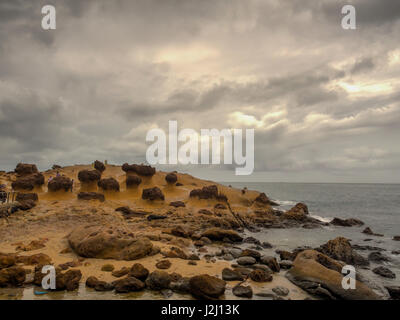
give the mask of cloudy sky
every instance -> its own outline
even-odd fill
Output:
[[[89,162],[98,159],[120,164],[124,162],[144,162],[147,146],[145,135],[150,128],[167,128],[169,120],[177,120],[180,128],[255,128],[255,173],[249,177],[235,177],[233,168],[213,167],[179,168],[201,176],[222,180],[332,182],[400,182],[400,1],[386,0],[156,0],[89,0],[47,1],[1,0],[0,9],[0,170],[12,170],[19,161],[38,164],[43,171],[55,163],[64,165]],[[52,3],[57,9],[57,30],[46,31],[41,28],[41,7]],[[357,11],[357,30],[344,30],[341,26],[343,4],[353,4]]]

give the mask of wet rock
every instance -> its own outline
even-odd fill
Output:
[[[71,188],[73,184],[72,183],[71,179],[66,176],[57,176],[59,177],[55,177],[50,181],[48,183],[48,190],[51,192],[63,191],[67,192],[70,191]]]
[[[18,193],[15,200],[19,202],[23,202],[28,200],[33,201],[38,201],[38,197],[37,193]]]
[[[88,225],[77,228],[68,235],[68,240],[71,247],[79,256],[90,258],[106,259],[129,260],[133,260],[145,257],[151,253],[153,249],[151,241],[146,238],[135,238],[133,234],[127,229],[121,226],[104,226]]]
[[[241,257],[237,259],[237,263],[240,265],[252,265],[256,263],[256,259],[252,257],[248,256],[244,256],[246,257]]]
[[[80,172],[79,170],[78,177],[79,181],[83,183],[89,183],[98,182],[101,178],[101,173],[97,170],[81,170]]]
[[[263,242],[261,245],[262,247],[268,249],[273,247],[272,244],[271,244],[268,242]]]
[[[271,290],[279,296],[287,296],[289,293],[289,289],[285,288],[287,287],[280,286],[276,286],[278,287],[275,287]]]
[[[152,200],[150,201],[159,200],[165,201],[165,197],[161,190],[157,187],[152,187],[154,188],[143,189],[142,195],[142,199],[147,200]]]
[[[64,290],[71,291],[78,289],[80,280],[81,280],[82,274],[80,270],[74,269],[69,270],[63,273],[61,269],[57,267],[55,271],[56,271],[56,291],[60,291]],[[38,286],[42,286],[42,281],[46,274],[42,273],[43,265],[36,265],[34,273],[34,278],[33,283]]]
[[[400,235],[398,236],[394,236],[393,239],[395,241],[400,241]]]
[[[259,292],[255,293],[255,295],[260,297],[269,298],[274,300],[278,300],[278,296],[271,290],[265,289]]]
[[[176,208],[181,207],[185,207],[185,203],[181,201],[173,201],[175,202],[170,202],[169,206],[176,207]]]
[[[271,256],[262,256],[260,260],[262,264],[264,264],[268,266],[273,272],[279,272],[280,270],[280,266],[276,259],[277,258],[275,258]]]
[[[124,293],[140,291],[144,289],[145,288],[145,284],[140,280],[134,277],[130,276],[127,277],[119,280],[114,281],[113,283],[115,287],[115,291],[118,293]]]
[[[292,267],[293,263],[292,261],[288,260],[282,260],[281,262],[280,260],[280,265],[281,269],[290,269]]]
[[[105,200],[105,198],[103,194],[95,192],[80,192],[77,197],[78,197],[79,200],[98,200],[102,202],[106,201]]]
[[[97,291],[110,291],[114,289],[114,284],[106,283],[108,282],[98,280],[96,277],[92,276],[91,276],[89,277],[88,277],[85,283],[85,284],[87,287],[95,289]]]
[[[395,272],[394,274],[390,269],[382,266],[378,266],[380,267],[377,267],[372,270],[374,273],[379,275],[383,277],[392,279],[396,278]]]
[[[346,219],[341,219],[336,217],[329,223],[336,226],[350,227],[355,226],[360,226],[365,224],[360,220],[352,218]]]
[[[227,252],[232,255],[235,259],[239,258],[242,254],[242,250],[238,248],[230,248],[232,249],[228,249]]]
[[[325,298],[333,299],[337,297],[342,299],[351,300],[374,300],[379,299],[379,296],[362,282],[356,280],[356,288],[353,290],[347,290],[342,287],[343,274],[340,272],[343,265],[342,264],[326,255],[314,250],[306,250],[299,253],[293,263],[293,267],[284,275],[292,282],[306,291],[312,294],[322,296]]]
[[[390,261],[390,258],[389,258],[380,252],[378,251],[374,252],[371,252],[368,256],[368,258],[369,260],[377,263],[388,262]]]
[[[262,244],[261,243],[259,240],[253,237],[248,237],[244,239],[243,242],[244,243],[250,243],[258,245]]]
[[[222,259],[226,261],[230,261],[234,260],[234,258],[231,254],[227,253],[228,254],[224,254],[222,257]]]
[[[105,167],[104,163],[100,162],[102,161],[95,160],[94,164],[94,168],[101,173],[105,171],[106,167]]]
[[[272,274],[260,269],[255,269],[257,270],[253,270],[249,275],[250,279],[256,282],[269,282],[273,280]]]
[[[254,270],[259,269],[272,274],[273,272],[267,265],[259,264],[255,264],[248,267],[251,268]]]
[[[106,264],[101,267],[101,271],[110,272],[111,272],[115,269],[114,265],[110,264]]]
[[[388,286],[384,288],[386,288],[391,298],[396,300],[400,300],[400,286]]]
[[[168,173],[165,178],[166,182],[170,184],[173,184],[177,182],[177,175],[174,173]]]
[[[130,272],[129,271],[130,276],[134,277],[142,281],[146,280],[149,274],[149,270],[145,268],[142,264],[138,263],[136,263],[131,267]]]
[[[22,286],[26,278],[26,272],[24,268],[15,266],[11,266],[13,267],[4,268],[0,270],[0,287],[17,287]]]
[[[168,289],[171,282],[171,278],[168,273],[164,271],[160,271],[156,270],[149,274],[148,278],[146,280],[146,285],[152,290],[157,290]]]
[[[383,237],[383,235],[381,234],[377,234],[372,231],[369,227],[367,227],[361,232],[368,235],[378,236]]]
[[[79,260],[75,259],[77,260],[73,260],[59,265],[59,268],[63,269],[61,270],[66,270],[70,268],[74,268],[82,265],[82,264]]]
[[[348,264],[362,266],[370,265],[369,264],[368,260],[363,257],[353,250],[348,239],[342,237],[338,237],[333,240],[328,241],[327,243],[321,246],[318,250],[324,254],[334,259],[342,261]]]
[[[104,178],[99,181],[98,182],[98,187],[105,191],[112,191],[119,192],[120,190],[120,186],[118,182],[115,178],[109,177],[111,178]]]
[[[118,278],[126,275],[130,273],[130,269],[126,267],[122,267],[121,269],[113,271],[112,274],[113,276]]]
[[[86,280],[85,285],[90,288],[94,288],[95,286],[99,281],[95,276],[89,276]]]
[[[233,242],[242,242],[243,238],[236,232],[232,230],[228,230],[217,228],[211,228],[202,233],[202,236],[206,237],[214,241],[221,241],[225,238],[226,238]]]
[[[212,276],[205,274],[192,277],[189,281],[190,287],[190,292],[195,298],[200,299],[217,299],[224,294],[225,290],[226,283],[222,280]]]
[[[156,263],[156,268],[161,269],[169,269],[171,266],[171,262],[168,260],[162,260]]]
[[[126,187],[127,189],[131,188],[135,188],[141,184],[142,183],[142,179],[136,175],[128,175],[126,178]]]
[[[249,286],[237,285],[239,286],[235,286],[232,290],[232,292],[235,296],[247,298],[252,298],[253,294],[253,291],[251,287]]]
[[[222,279],[226,281],[243,281],[244,279],[243,275],[239,272],[237,270],[233,270],[228,268],[224,268],[222,271]]]

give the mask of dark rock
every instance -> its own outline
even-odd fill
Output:
[[[79,170],[78,177],[79,181],[83,183],[89,183],[98,182],[101,178],[101,173],[97,170],[81,170],[80,172]]]
[[[261,253],[255,250],[249,249],[245,249],[242,251],[240,256],[244,257],[249,256],[255,258],[257,260],[259,260],[261,257]]]
[[[185,203],[181,201],[173,201],[175,202],[170,202],[169,206],[178,207],[185,207]]]
[[[159,215],[151,214],[147,216],[147,220],[149,221],[156,220],[166,219],[167,217],[168,216]]]
[[[260,269],[254,269],[249,275],[250,279],[256,282],[269,282],[273,280],[272,274]]]
[[[364,224],[361,220],[356,219],[352,218],[348,219],[344,219],[336,218],[336,217],[329,223],[336,226],[350,227],[355,226],[360,226]]]
[[[224,204],[220,203],[217,203],[214,207],[214,209],[222,210],[226,210],[227,208]]]
[[[36,173],[30,175],[21,177],[19,178],[11,184],[13,189],[16,190],[25,190],[30,191],[34,189],[35,187],[39,187],[43,185],[45,181],[44,177],[42,173]]]
[[[48,183],[48,190],[51,192],[63,191],[68,192],[71,188],[73,184],[71,180],[71,179],[66,176],[57,176],[59,177],[55,177],[50,181]]]
[[[244,279],[243,275],[239,272],[237,270],[233,270],[228,268],[224,268],[222,271],[222,279],[226,281],[243,281]]]
[[[289,289],[285,288],[287,287],[280,286],[276,286],[278,287],[275,287],[271,290],[279,296],[287,296],[289,293]]]
[[[400,236],[394,236],[393,239],[395,241],[400,241]]]
[[[110,264],[106,264],[101,267],[101,271],[110,272],[111,272],[115,269],[114,265]]]
[[[15,200],[19,202],[23,202],[27,200],[34,201],[38,201],[38,197],[37,193],[18,193]]]
[[[267,197],[265,193],[260,193],[255,200],[256,203],[264,205],[278,206],[279,204],[275,203],[277,202],[272,201]]]
[[[379,275],[383,277],[392,279],[396,278],[395,272],[394,274],[390,269],[382,266],[378,266],[380,267],[377,267],[372,270],[374,273]]]
[[[124,207],[119,207],[114,210],[118,212],[119,212],[123,215],[125,219],[130,219],[134,217],[143,217],[147,215],[147,212],[141,211],[137,211],[133,210],[126,206],[122,206]]]
[[[168,260],[162,260],[156,263],[156,268],[161,269],[169,269],[171,266],[171,262]]]
[[[134,277],[130,276],[127,277],[119,280],[114,281],[113,283],[115,287],[115,291],[118,293],[124,293],[140,291],[144,289],[145,288],[145,284],[140,280]]]
[[[162,192],[158,187],[152,187],[154,188],[143,189],[142,195],[142,199],[147,200],[152,200],[150,201],[157,200],[165,200],[164,194]]]
[[[100,200],[98,201],[104,202],[105,200],[105,198],[103,194],[94,192],[80,192],[77,197],[78,197],[79,200]]]
[[[268,249],[273,247],[272,244],[271,244],[268,242],[263,242],[261,245],[262,247]]]
[[[177,226],[173,228],[172,227],[171,234],[178,237],[188,238],[190,235],[189,233],[184,227],[180,226]]]
[[[167,182],[168,183],[173,184],[177,182],[177,175],[174,173],[168,173],[165,178],[165,179]]]
[[[221,241],[225,238],[227,238],[233,242],[242,242],[243,238],[236,232],[232,230],[228,230],[217,228],[211,228],[202,233],[202,236],[206,237],[214,241]]]
[[[290,269],[292,267],[293,263],[292,261],[288,260],[282,260],[281,262],[280,260],[280,265],[281,269]]]
[[[142,183],[142,179],[136,175],[128,175],[126,178],[126,187],[129,188],[133,188],[138,186]]]
[[[200,299],[217,299],[224,294],[225,290],[226,283],[222,280],[212,276],[205,274],[201,275],[195,276],[189,280],[190,288],[190,292],[195,298]]]
[[[243,242],[246,243],[251,243],[259,245],[262,243],[257,239],[253,237],[248,237],[244,239]]]
[[[115,178],[109,177],[111,178],[105,178],[98,181],[98,186],[105,191],[120,191],[120,186],[118,182]]]
[[[164,271],[160,271],[156,270],[149,274],[148,278],[146,280],[146,285],[152,290],[157,290],[168,289],[171,282],[171,278],[169,274],[168,273]]]
[[[0,270],[0,287],[17,287],[22,286],[26,278],[26,272],[24,268],[15,266],[11,266],[13,267],[4,268]]]
[[[388,292],[392,299],[399,300],[400,300],[400,286],[386,286],[388,287],[384,287],[388,290]]]
[[[376,251],[375,252],[371,252],[368,256],[368,258],[369,260],[377,263],[388,262],[391,260],[386,256],[381,253],[382,252]]]
[[[133,265],[130,270],[129,275],[138,279],[142,281],[145,281],[147,278],[149,274],[149,270],[145,268],[142,264],[138,263],[137,263]]]
[[[264,256],[262,257],[261,258],[261,263],[262,263],[266,265],[274,272],[279,272],[280,270],[280,266],[276,259],[277,258],[275,258],[271,256]]]
[[[118,278],[126,275],[130,273],[130,269],[126,267],[124,267],[118,270],[113,271],[112,274],[113,276]]]
[[[100,162],[102,161],[95,160],[94,164],[94,168],[101,173],[105,171],[106,167],[105,167],[104,163]]]
[[[175,292],[180,293],[190,293],[190,279],[186,277],[182,278],[181,278],[178,280],[170,283],[170,289]]]
[[[152,167],[147,165],[140,165],[134,164],[130,165],[126,163],[124,163],[122,167],[122,170],[127,173],[137,173],[138,175],[151,177],[152,176],[154,175],[156,171],[155,168]]]
[[[239,286],[235,286],[232,290],[232,292],[235,296],[247,298],[252,298],[253,294],[253,291],[251,287],[250,286],[246,286],[238,285]]]
[[[18,163],[14,171],[20,176],[29,175],[33,174],[38,173],[38,170],[35,164],[30,164]]]
[[[197,212],[200,214],[208,215],[212,215],[214,214],[210,211],[206,209],[201,209]]]
[[[237,259],[237,263],[240,265],[252,265],[256,263],[256,259],[252,257],[248,256],[244,256],[246,257],[241,257]]]
[[[372,231],[369,227],[366,227],[362,232],[362,233],[375,236],[383,237],[383,235],[381,234],[377,234]]]

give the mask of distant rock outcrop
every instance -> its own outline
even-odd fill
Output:
[[[111,178],[105,178],[98,181],[98,186],[105,191],[120,191],[120,186],[118,182],[115,178],[109,177]]]
[[[73,184],[71,179],[69,177],[65,176],[59,176],[52,179],[52,180],[48,182],[48,190],[51,192],[62,191],[66,191],[66,192],[70,190]]]
[[[87,183],[98,182],[101,178],[101,172],[97,170],[80,170],[78,174],[78,178],[80,182]]]

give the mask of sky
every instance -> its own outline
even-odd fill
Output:
[[[234,176],[234,166],[165,166],[160,169],[188,172],[201,177],[223,181],[354,182],[400,183],[400,1],[386,0],[245,0],[95,0],[41,1],[1,0],[0,9],[0,170],[13,170],[18,162],[36,163],[42,171],[55,164],[66,165],[89,163],[97,159],[117,164],[146,162],[145,156],[149,143],[144,139],[151,128],[168,128],[168,120],[176,120],[180,129],[255,128],[255,170],[251,176]],[[41,7],[50,3],[56,7],[57,30],[43,30]],[[343,30],[341,9],[346,3],[356,7],[357,30]]]

